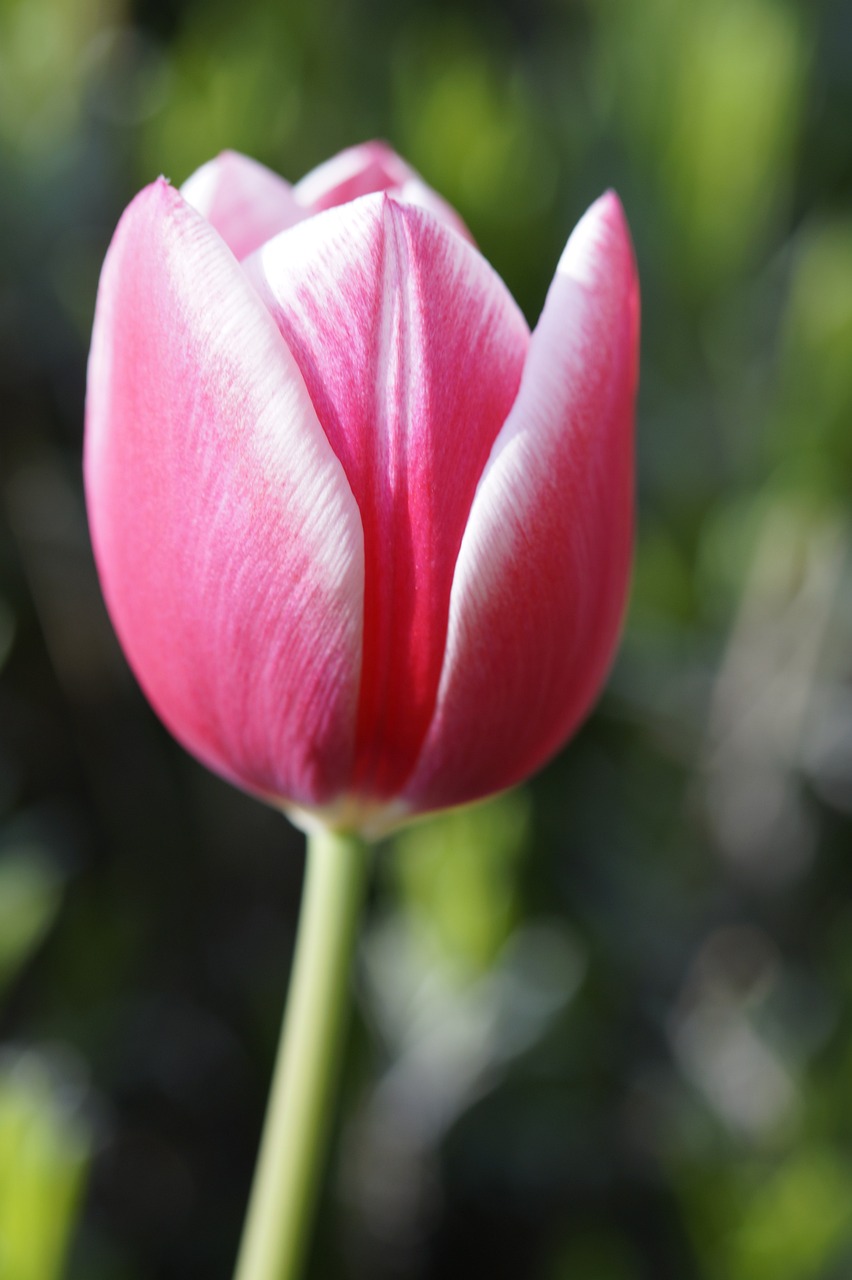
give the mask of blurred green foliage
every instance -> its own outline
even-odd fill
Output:
[[[137,189],[163,171],[176,183],[221,148],[242,148],[294,179],[340,147],[385,135],[459,210],[534,324],[568,231],[604,186],[620,190],[634,234],[644,297],[636,577],[624,643],[604,700],[574,743],[521,793],[408,830],[384,850],[361,958],[361,1009],[310,1275],[394,1280],[487,1276],[502,1280],[846,1280],[852,1272],[852,294],[852,13],[846,0],[359,0],[242,0],[0,0],[0,1041],[0,1274],[5,1279],[189,1280],[230,1275],[262,1115],[298,906],[301,840],[274,814],[209,777],[169,741],[130,680],[104,615],[85,531],[79,469],[86,352],[99,267],[118,215]]]
[[[750,252],[765,238],[768,223],[778,212],[779,199],[787,195],[800,132],[804,84],[810,58],[811,39],[806,7],[778,0],[652,0],[639,6],[600,0],[606,33],[601,53],[609,60],[606,71],[627,136],[650,180],[656,184],[675,238],[668,266],[677,271],[683,285],[717,289],[748,264]]]
[[[387,863],[401,899],[436,931],[441,949],[467,970],[480,971],[491,966],[519,920],[518,890],[519,864],[530,848],[530,808],[528,795],[520,790],[504,795],[491,804],[453,811],[409,828],[396,837],[394,854]]]
[[[88,1170],[92,1135],[83,1113],[84,1092],[78,1065],[68,1051],[6,1048],[0,1052],[0,1274],[7,1280],[59,1280],[65,1270],[66,1256]],[[57,917],[62,901],[62,874],[41,841],[16,840],[12,830],[0,844],[0,993],[4,993],[43,941]]]
[[[9,1280],[57,1280],[63,1274],[69,1235],[73,1227],[89,1157],[89,1136],[73,1110],[73,1100],[68,1097],[69,1085],[51,1076],[46,1059],[33,1053],[6,1058],[0,1067],[0,1273]]]
[[[61,888],[55,868],[45,860],[40,850],[25,847],[3,853],[0,857],[0,991],[14,977],[19,967],[41,941],[55,918],[61,902]]]

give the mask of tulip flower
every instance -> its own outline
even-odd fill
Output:
[[[632,537],[632,434],[637,361],[638,290],[628,231],[617,196],[607,193],[584,216],[568,242],[534,333],[454,212],[388,148],[375,143],[342,154],[292,187],[254,161],[229,152],[208,163],[178,191],[162,179],[145,189],[125,211],[107,256],[98,297],[89,372],[85,473],[93,542],[108,607],[132,667],[160,717],[197,758],[244,788],[334,826],[371,831],[421,812],[472,800],[519,782],[562,745],[588,710],[611,662],[627,589]]]
[[[632,546],[634,401],[637,376],[638,286],[627,225],[617,196],[608,192],[588,210],[567,242],[534,332],[454,210],[387,146],[374,143],[345,152],[291,186],[253,160],[228,152],[205,165],[177,191],[162,178],[138,194],[120,221],[102,271],[89,367],[85,476],[93,543],[108,608],[130,663],[155,710],[180,741],[211,769],[337,839],[348,850],[305,908],[339,949],[337,978],[301,1002],[324,1017],[349,944],[356,889],[352,833],[370,836],[417,814],[477,799],[521,781],[559,749],[587,713],[610,665],[624,609]],[[283,1210],[281,1150],[319,1149],[313,1138],[280,1140],[281,1127],[318,1125],[321,1090],[280,1104],[291,1120],[271,1120],[257,1209],[239,1280],[297,1273],[301,1235],[288,1264],[269,1263]],[[334,1016],[324,1030],[294,1036],[287,1075],[319,1080],[318,1057],[333,1058]],[[320,966],[307,942],[293,983]]]

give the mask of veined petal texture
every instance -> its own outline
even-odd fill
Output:
[[[128,658],[153,706],[184,745],[220,773],[310,822],[376,834],[413,814],[474,800],[523,780],[564,743],[588,711],[611,662],[627,594],[633,533],[633,424],[638,362],[639,292],[629,232],[617,197],[608,193],[589,210],[567,243],[533,337],[506,287],[478,252],[456,212],[383,142],[350,147],[292,186],[249,157],[224,151],[175,191],[163,180],[146,189],[124,213],[103,269],[90,358],[85,467],[92,537],[107,603]]]
[[[515,783],[541,765],[562,744],[588,710],[611,661],[623,611],[631,561],[633,510],[633,411],[638,365],[639,293],[629,234],[618,198],[610,192],[589,209],[569,240],[532,339],[517,400],[494,446],[476,494],[455,570],[446,651],[435,713],[416,768],[403,793],[414,808],[424,810],[464,802]]]
[[[296,360],[330,444],[342,464],[361,513],[364,531],[365,571],[363,662],[352,792],[371,797],[394,797],[410,773],[432,715],[443,660],[453,572],[476,488],[494,442],[515,400],[529,341],[527,325],[503,283],[477,251],[428,212],[384,195],[370,195],[313,217],[271,241],[245,265]]]
[[[128,658],[155,709],[177,737],[211,767],[252,790],[316,806],[339,792],[350,775],[354,751],[363,619],[363,538],[359,512],[343,471],[319,422],[301,374],[272,320],[219,235],[162,179],[139,194],[121,219],[102,274],[89,369],[85,479],[94,547],[108,606]]]

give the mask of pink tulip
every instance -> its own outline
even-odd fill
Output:
[[[292,187],[252,160],[226,152],[193,175],[179,193],[162,178],[138,194],[120,221],[102,271],[89,367],[85,475],[93,542],[108,607],[132,667],[157,712],[186,747],[218,773],[302,817],[367,832],[386,828],[410,814],[469,801],[521,781],[559,748],[586,714],[609,668],[624,609],[632,547],[633,427],[638,341],[638,285],[627,226],[617,196],[608,192],[589,209],[569,239],[533,335],[505,286],[474,246],[457,214],[386,146],[373,143],[341,154]]]

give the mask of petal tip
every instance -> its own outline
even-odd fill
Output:
[[[623,206],[616,192],[609,188],[591,205],[580,219],[570,236],[557,267],[557,274],[567,276],[581,284],[593,288],[600,284],[601,277],[611,273],[614,269],[632,278],[636,275],[635,259],[630,232]]]
[[[599,210],[600,214],[609,220],[617,222],[626,226],[626,218],[621,200],[614,188],[607,188],[590,208]]]
[[[122,242],[128,234],[134,235],[134,229],[152,218],[158,219],[166,215],[178,205],[184,203],[180,194],[165,176],[160,175],[136,194],[122,213],[111,241],[110,250],[114,250],[116,245]]]
[[[361,157],[367,160],[378,161],[389,161],[404,164],[396,151],[387,140],[379,138],[366,141],[349,148],[344,154]]]
[[[127,208],[132,208],[137,205],[158,202],[164,206],[173,208],[185,203],[181,190],[174,187],[167,177],[160,175],[157,179],[141,191]]]

